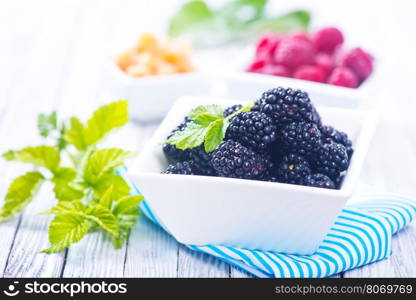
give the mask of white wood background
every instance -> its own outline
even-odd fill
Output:
[[[57,110],[60,116],[78,115],[86,117],[96,106],[118,98],[104,90],[104,65],[114,46],[133,40],[143,30],[163,32],[166,20],[179,1],[115,1],[70,0],[60,1],[2,0],[0,4],[0,151],[40,143],[35,126],[37,113]],[[248,274],[211,257],[190,251],[145,219],[141,219],[133,230],[126,246],[115,251],[104,236],[98,233],[92,234],[63,253],[47,255],[39,252],[48,246],[47,228],[50,217],[37,214],[53,204],[54,200],[50,188],[44,187],[36,199],[20,216],[0,225],[0,277],[248,277]],[[416,102],[413,90],[415,74],[414,54],[416,49],[410,28],[414,28],[412,1],[400,1],[404,7],[389,1],[377,1],[377,9],[373,8],[372,0],[364,5],[363,1],[292,1],[289,6],[295,6],[299,3],[313,8],[318,24],[340,24],[354,41],[363,45],[367,42],[378,49],[378,55],[392,62],[393,67],[385,83],[374,97],[375,101],[387,100],[380,109],[382,120],[372,144],[361,180],[363,184],[390,191],[416,196],[416,172],[416,127],[414,119]],[[416,276],[416,226],[412,224],[393,239],[393,255],[386,260],[338,275],[346,277]],[[157,123],[148,126],[129,124],[108,141],[128,149],[138,150],[157,127]],[[3,199],[7,188],[12,179],[26,170],[26,166],[0,161],[0,199]]]

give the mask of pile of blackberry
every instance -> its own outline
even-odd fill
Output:
[[[330,189],[339,189],[353,154],[352,144],[347,135],[331,126],[323,125],[320,116],[306,92],[296,89],[278,87],[265,92],[255,102],[251,110],[237,113],[243,106],[235,105],[224,110],[224,117],[231,116],[230,123],[227,129],[224,141],[213,151],[207,154],[203,145],[193,149],[181,150],[172,145],[165,144],[163,148],[165,155],[171,164],[164,172],[170,174],[203,175],[258,180],[293,184]],[[169,136],[185,128],[192,120],[186,118]]]

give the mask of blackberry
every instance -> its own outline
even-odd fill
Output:
[[[259,111],[267,114],[272,117],[276,125],[280,126],[291,122],[298,121],[312,122],[316,124],[320,124],[320,118],[307,93],[300,90],[296,90],[289,88],[278,87],[264,92],[260,98],[255,103],[252,109],[254,111]]]
[[[172,162],[184,161],[189,159],[189,150],[182,150],[173,145],[165,143],[163,146],[163,151],[168,160]],[[182,131],[188,124],[192,122],[191,118],[185,117],[184,121],[171,132],[167,137],[168,140],[175,133],[178,131]]]
[[[336,189],[335,183],[327,176],[322,174],[316,173],[318,174],[315,174],[309,175],[304,178],[303,184],[307,186],[322,188],[331,189]]]
[[[217,149],[213,151],[212,158],[212,164],[218,175],[223,177],[227,177],[247,179],[253,179],[264,180],[268,175],[270,170],[273,166],[272,162],[263,155],[258,154],[252,150],[232,140],[228,140],[220,144]]]
[[[169,174],[174,174],[191,175],[195,175],[194,171],[194,167],[192,162],[188,162],[187,161],[183,162],[178,162],[174,164],[169,165],[165,171],[162,173]]]
[[[245,146],[250,148],[256,151],[263,152],[269,149],[269,145],[276,140],[276,127],[272,119],[263,113],[254,111],[249,111],[247,112],[243,112],[238,114],[232,118],[226,133],[226,138],[231,139],[240,143]]]
[[[342,145],[337,143],[328,143],[322,145],[316,154],[314,160],[314,167],[316,172],[321,173],[330,177],[333,181],[337,181],[343,171],[347,170],[349,165],[348,156],[346,148]]]
[[[207,153],[205,150],[203,145],[198,147],[190,149],[189,150],[189,158],[192,163],[193,163],[194,169],[197,175],[201,175],[214,176],[215,174],[215,170],[213,169],[211,161],[212,153]]]
[[[241,104],[238,104],[231,106],[225,109],[223,114],[224,116],[224,118],[229,116],[241,109],[243,106]]]
[[[306,122],[293,122],[283,127],[280,132],[279,138],[282,145],[291,152],[310,157],[314,153],[318,151],[322,144],[321,139],[321,133],[316,124]]]
[[[347,153],[350,159],[353,153],[352,143],[347,134],[343,132],[337,130],[331,126],[322,126],[321,129],[322,136],[324,144],[325,143],[329,143],[333,142],[341,144],[346,147]]]
[[[311,173],[310,165],[307,160],[303,157],[296,154],[289,154],[284,156],[281,162],[278,167],[277,173],[277,177],[280,182],[295,184],[303,184],[303,178]]]

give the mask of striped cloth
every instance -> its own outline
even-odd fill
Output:
[[[214,256],[221,260],[241,268],[258,277],[278,277],[282,278],[307,277],[327,277],[344,271],[353,269],[385,258],[391,255],[391,246],[392,236],[412,221],[416,214],[416,202],[408,198],[394,194],[384,193],[361,192],[348,202],[352,202],[340,214],[319,248],[313,255],[292,255],[268,251],[253,250],[217,245],[207,245],[203,246],[185,245],[191,249]],[[165,229],[158,217],[154,215],[147,202],[143,201],[140,206],[142,213],[159,226]],[[140,194],[139,190],[125,177],[125,171],[119,172],[133,188],[134,194]]]

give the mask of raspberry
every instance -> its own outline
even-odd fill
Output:
[[[243,106],[241,104],[238,104],[231,106],[225,109],[223,114],[224,116],[224,118],[229,116],[241,109]]]
[[[321,52],[316,55],[314,63],[316,67],[320,68],[325,75],[326,76],[328,76],[330,74],[334,67],[334,61],[331,55],[324,53]]]
[[[353,71],[357,76],[360,81],[364,80],[372,73],[373,69],[373,59],[371,55],[360,48],[354,48],[346,53],[342,56],[340,61],[341,65],[347,67]]]
[[[326,77],[324,72],[319,68],[315,66],[307,65],[306,65],[298,67],[295,72],[293,77],[299,79],[307,80],[317,82],[325,82]]]
[[[277,177],[280,183],[281,182],[295,184],[303,184],[303,180],[305,176],[311,174],[311,170],[308,161],[304,157],[294,154],[289,154],[284,156],[281,162],[278,167],[277,173]]]
[[[247,71],[250,72],[256,72],[260,73],[263,67],[264,68],[266,65],[266,61],[263,59],[256,59],[248,66]]]
[[[342,32],[338,29],[334,27],[327,27],[319,30],[313,35],[312,39],[315,45],[318,50],[324,52],[333,53],[337,46],[341,45],[344,41],[344,38]]]
[[[298,39],[304,41],[310,42],[311,40],[309,36],[306,32],[299,32],[292,34],[290,37],[293,39]]]
[[[291,152],[299,154],[305,156],[310,156],[319,150],[318,149],[322,146],[321,140],[321,133],[316,124],[304,122],[294,122],[285,126],[281,129],[279,138],[282,145]]]
[[[348,156],[346,148],[342,145],[337,143],[330,143],[328,144],[324,144],[318,151],[314,157],[313,163],[315,170],[319,173],[326,175],[332,179],[332,180],[337,181],[340,175],[343,171],[347,170],[349,163]]]
[[[212,164],[218,175],[224,177],[264,180],[269,175],[269,171],[274,165],[263,155],[259,155],[250,149],[245,147],[237,142],[229,140],[222,143],[217,149],[213,151],[212,158]]]
[[[293,69],[302,65],[309,64],[313,63],[315,53],[315,49],[313,43],[307,40],[299,38],[287,37],[280,42],[279,46],[275,52],[275,62],[286,66]]]
[[[240,143],[245,146],[257,151],[268,151],[270,144],[276,140],[276,127],[272,118],[263,113],[255,111],[249,111],[247,112],[243,112],[238,114],[231,119],[230,124],[227,130],[226,135],[227,139],[231,139]]]
[[[281,39],[282,38],[278,35],[272,32],[267,32],[263,34],[262,35],[259,39],[256,46],[256,51],[255,58],[258,59],[263,59],[267,61],[271,61],[274,55],[274,53]]]
[[[257,100],[252,108],[253,111],[260,111],[270,116],[274,121],[277,126],[279,126],[296,121],[300,121],[313,122],[317,124],[320,122],[320,118],[309,97],[307,93],[300,90],[296,90],[289,88],[278,87],[264,92],[261,97]]]
[[[192,162],[188,162],[184,161],[186,162],[178,162],[174,164],[168,166],[166,170],[162,173],[169,174],[176,174],[189,175],[193,175],[195,174],[193,170],[193,164]]]
[[[317,173],[317,174],[308,175],[304,178],[303,183],[304,185],[314,187],[330,189],[335,189],[336,187],[334,183],[328,176],[321,174]]]
[[[349,68],[345,67],[338,67],[333,70],[333,71],[329,77],[327,82],[330,84],[340,86],[352,88],[356,88],[358,85],[358,80],[355,74]]]
[[[278,65],[272,64],[271,65],[267,65],[261,69],[260,73],[270,75],[286,77],[290,77],[291,75],[291,74],[290,70],[286,67],[282,65]]]

